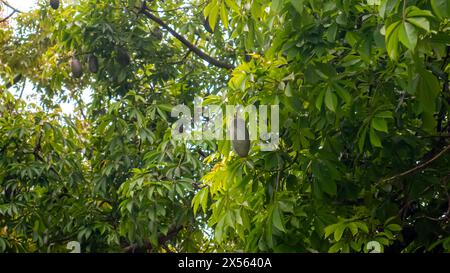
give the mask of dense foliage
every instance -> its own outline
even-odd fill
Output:
[[[4,18],[0,27],[0,252],[66,252],[67,241],[80,241],[83,252],[207,252],[218,251],[273,252],[367,252],[367,242],[378,241],[385,252],[450,252],[450,140],[450,2],[446,0],[193,0],[149,1],[134,0],[64,1],[55,9],[43,0],[30,12],[13,11],[14,16],[7,16],[15,1],[0,1]],[[275,151],[261,151],[255,141],[248,156],[240,158],[230,147],[230,141],[179,141],[172,138],[173,119],[170,115],[171,107],[182,103],[193,109],[195,97],[205,104],[280,105],[280,145]],[[38,104],[26,103],[20,91],[26,83],[39,97]],[[60,102],[69,102],[76,107],[71,115],[63,114],[59,106]],[[75,58],[83,67],[79,76],[71,70]]]

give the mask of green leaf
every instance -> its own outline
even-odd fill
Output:
[[[273,220],[271,221],[266,221],[266,224],[264,232],[265,234],[265,240],[267,244],[268,247],[271,248],[273,247]]]
[[[216,226],[214,230],[214,234],[215,238],[218,242],[221,242],[223,239],[224,223],[225,219],[223,216]]]
[[[337,107],[337,98],[336,94],[335,94],[329,89],[328,89],[325,94],[325,104],[329,110],[335,112]]]
[[[365,223],[361,222],[354,222],[358,227],[358,228],[366,233],[369,233],[369,231],[368,227]]]
[[[450,16],[450,1],[448,0],[431,0],[431,5],[434,13],[440,18],[449,18]]]
[[[281,11],[283,0],[273,0],[271,6],[271,11],[274,11],[272,12],[277,13]]]
[[[133,205],[133,201],[132,203],[131,201],[127,203],[126,206],[126,207],[130,214],[132,211]]]
[[[376,242],[377,240],[380,244],[385,245],[389,245],[389,240],[383,237],[376,237]]]
[[[415,26],[407,22],[404,22],[401,26],[399,30],[399,39],[401,43],[411,50],[414,50],[417,44],[418,35]]]
[[[291,3],[299,14],[301,14],[303,11],[304,0],[292,0],[290,1]]]
[[[408,17],[406,20],[410,23],[416,26],[417,27],[421,28],[427,31],[428,33],[430,30],[430,24],[428,20],[424,17]]]
[[[206,214],[206,212],[208,208],[207,206],[208,200],[209,189],[206,187],[202,189],[203,191],[203,193],[201,197],[200,198],[200,202],[204,213]]]
[[[230,8],[235,12],[239,14],[240,14],[240,9],[238,5],[236,4],[234,0],[225,0],[226,5]]]
[[[201,189],[194,197],[192,200],[191,204],[192,204],[194,214],[195,216],[197,212],[200,205],[202,208],[204,213],[206,213],[207,207],[208,198],[209,190],[206,186],[205,188]]]
[[[332,178],[328,177],[326,178],[319,178],[318,181],[320,189],[324,192],[330,195],[336,195],[337,191],[337,187],[336,183]]]
[[[236,222],[237,224],[242,225],[244,224],[241,214],[241,208],[237,209],[235,209],[234,214],[235,212],[235,216]]]
[[[396,0],[383,0],[380,6],[380,10],[379,12],[381,17],[383,18],[387,15],[391,14],[398,5],[400,1]]]
[[[363,132],[359,135],[358,144],[359,149],[361,152],[364,151],[364,147],[367,134],[367,132],[368,128],[366,127],[361,131]]]
[[[292,89],[290,83],[288,82],[285,87],[284,91],[286,96],[288,97],[292,97],[293,93],[292,95]]]
[[[209,2],[207,6],[204,8],[203,12],[203,16],[206,18],[208,18],[209,14],[211,10],[217,3],[217,1],[213,1]]]
[[[438,80],[432,73],[422,68],[419,72],[419,81],[417,85],[416,98],[420,104],[423,115],[423,127],[427,132],[433,133],[435,129],[436,124],[436,120],[434,118],[434,114],[436,111],[436,102],[438,95],[440,92],[440,85]]]
[[[383,112],[379,112],[374,116],[380,118],[384,118],[384,119],[388,118],[392,119],[393,117],[393,115],[391,111],[381,111]]]
[[[327,41],[330,42],[334,42],[336,40],[336,36],[338,27],[337,24],[332,24],[327,30],[326,35],[327,33]]]
[[[336,229],[334,233],[334,238],[336,242],[340,241],[344,232],[346,228],[346,225],[342,223],[340,224],[336,227]]]
[[[399,21],[396,22],[388,26],[386,30],[386,35],[385,40],[386,38],[386,46],[388,53],[389,57],[393,60],[397,60],[398,58],[398,46],[399,36],[398,34],[400,27],[401,22]]]
[[[325,90],[322,90],[319,94],[316,100],[315,105],[318,110],[321,110],[325,94]]]
[[[347,225],[347,226],[350,230],[353,236],[356,236],[358,232],[358,226],[354,223],[352,222]]]
[[[213,31],[215,28],[215,26],[217,22],[219,11],[220,6],[216,4],[213,7],[210,11],[208,15],[208,21],[211,28]]]
[[[159,104],[158,107],[160,109],[167,112],[171,112],[173,107],[172,105],[164,104]]]
[[[393,231],[397,231],[397,232],[402,230],[402,227],[400,225],[396,224],[388,224],[390,225],[386,226],[386,229]]]
[[[420,9],[416,6],[411,6],[407,8],[406,13],[406,17],[410,18],[411,17],[434,17],[430,10],[424,10]]]
[[[346,104],[351,104],[352,100],[352,98],[349,92],[342,87],[342,86],[337,83],[333,83],[334,88],[335,87],[337,94],[338,92],[339,97],[341,97]]]
[[[6,241],[2,238],[0,238],[0,252],[4,252],[6,249]]]
[[[234,228],[234,215],[233,211],[227,211],[225,215],[225,222],[227,226]]]
[[[227,11],[225,5],[225,4],[223,1],[220,8],[220,16],[221,20],[224,25],[224,26],[227,30],[228,26],[228,16]]]
[[[247,78],[247,74],[243,72],[239,72],[241,73],[235,73],[229,82],[229,86],[233,88],[234,89],[240,89],[243,91],[245,90],[246,86]]]
[[[279,210],[279,206],[277,205],[276,204],[273,208],[272,215],[272,221],[274,226],[279,230],[283,232],[286,232],[281,216],[281,214]]]
[[[370,141],[373,147],[382,147],[381,141],[379,137],[373,128],[371,128],[369,133]]]
[[[387,123],[385,119],[379,118],[373,118],[371,124],[372,128],[378,131],[385,132],[387,133],[388,131]]]
[[[336,253],[342,250],[343,246],[343,244],[338,242],[338,243],[335,244],[330,247],[328,251],[330,253]]]
[[[334,233],[339,224],[331,224],[333,225],[328,225],[330,226],[325,227],[324,232],[325,232],[324,237],[327,238],[332,234]]]

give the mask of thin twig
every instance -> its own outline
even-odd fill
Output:
[[[177,39],[187,47],[200,58],[206,61],[212,65],[222,68],[229,69],[233,69],[234,67],[232,64],[225,62],[219,60],[207,54],[190,42],[185,38],[164,22],[159,18],[149,11],[151,10],[144,6],[141,10],[141,13],[145,15],[145,16],[159,25],[166,30],[173,36]]]
[[[0,0],[2,3],[14,11],[19,13],[23,13],[23,12],[12,6],[10,4],[3,0]]]
[[[22,75],[20,74],[18,74],[18,75],[14,77],[14,79],[10,82],[6,83],[6,85],[4,87],[5,90],[9,89],[11,87],[16,84],[22,79]],[[0,93],[3,92],[3,91],[0,86]]]
[[[17,11],[13,10],[8,16],[1,20],[0,19],[0,23],[2,23],[6,21],[14,15]]]
[[[438,159],[450,150],[450,145],[449,145],[446,147],[437,154],[434,156],[429,160],[411,169],[401,173],[393,176],[389,178],[383,179],[382,182],[385,182],[397,179],[408,175],[421,170],[425,168],[433,162]]]
[[[19,96],[19,100],[23,98],[22,97],[24,90],[26,86],[26,81],[24,81],[21,91]]]

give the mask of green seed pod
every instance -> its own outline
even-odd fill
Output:
[[[88,58],[88,63],[89,71],[92,73],[96,73],[98,72],[98,68],[99,64],[98,63],[98,59],[95,55],[91,54]]]
[[[72,72],[73,77],[76,78],[80,78],[82,75],[83,74],[82,70],[82,66],[78,59],[77,60],[74,56],[71,60],[70,64]]]
[[[60,1],[58,0],[50,0],[50,5],[54,10],[58,9],[60,5]]]
[[[250,150],[250,145],[251,145],[249,136],[249,132],[245,124],[245,121],[239,118],[235,117],[233,120],[233,122],[231,130],[232,146],[235,152],[241,157],[246,157],[248,154]]]
[[[123,48],[122,47],[118,47],[117,50],[117,59],[118,63],[122,65],[123,66],[128,66],[130,64],[131,60],[130,56],[127,51]]]

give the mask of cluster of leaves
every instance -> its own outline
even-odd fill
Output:
[[[377,241],[385,252],[450,251],[449,143],[450,135],[450,9],[448,0],[329,0],[239,0],[105,1],[87,0],[77,4],[63,3],[58,10],[50,9],[45,2],[29,13],[19,14],[11,25],[0,26],[0,77],[5,87],[13,84],[18,75],[34,85],[41,98],[42,107],[29,105],[0,86],[0,251],[65,251],[65,244],[72,240],[81,241],[83,251],[128,251],[167,252],[192,251],[309,252],[367,252],[371,241]],[[248,157],[240,158],[233,152],[229,141],[201,141],[181,142],[172,138],[171,105],[184,104],[193,109],[194,97],[200,97],[204,104],[280,105],[280,143],[275,151],[261,151],[256,140]],[[85,73],[81,79],[70,78],[69,59],[76,55],[84,64],[91,53],[99,58],[99,73]],[[55,100],[76,103],[75,112],[71,116],[62,115]],[[132,62],[124,67],[117,59],[117,48],[127,49]],[[232,70],[215,67],[209,60],[214,57],[232,65]],[[92,95],[89,103],[83,102],[83,92]],[[191,43],[189,48],[173,31]],[[20,82],[12,88],[21,89]]]
[[[250,63],[243,63],[234,70],[226,94],[227,102],[245,104],[280,104],[281,142],[278,150],[270,153],[258,152],[257,144],[250,157],[243,160],[229,154],[229,149],[219,150],[222,160],[202,179],[209,189],[201,190],[194,200],[194,210],[200,206],[211,213],[209,224],[215,228],[215,239],[227,250],[243,249],[247,251],[306,251],[335,252],[366,251],[369,241],[376,241],[387,251],[448,251],[448,157],[444,156],[434,163],[435,155],[447,147],[448,127],[449,17],[447,1],[388,1],[252,1],[245,12],[248,16],[244,27],[249,34],[241,37],[245,50],[256,51]],[[257,23],[258,29],[245,27]],[[235,13],[235,21],[243,13]],[[417,166],[412,172],[403,173]],[[433,158],[432,167],[427,164]]]

